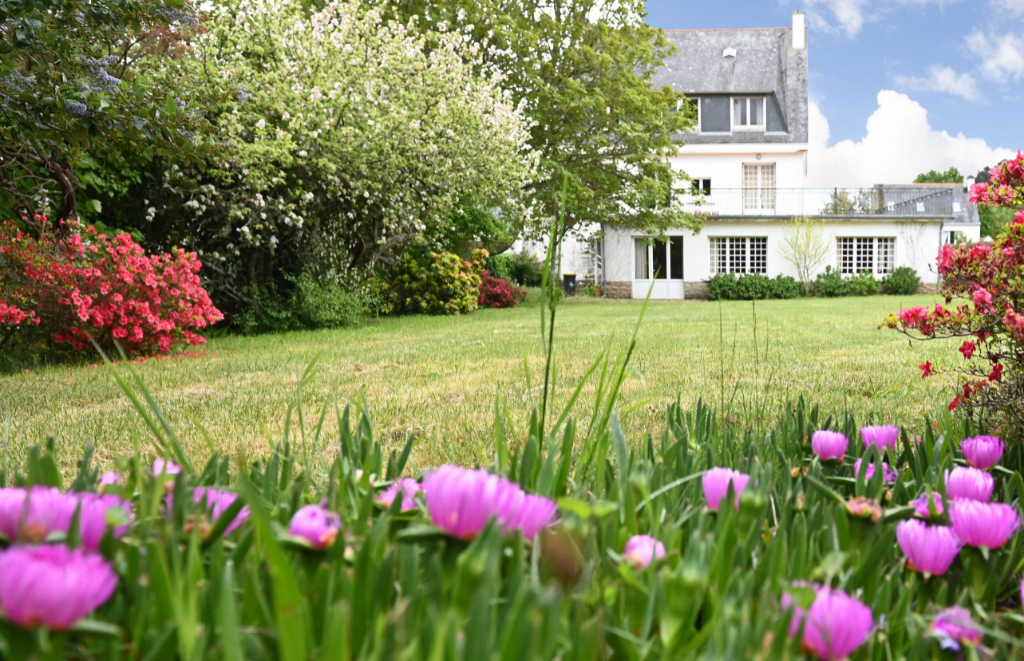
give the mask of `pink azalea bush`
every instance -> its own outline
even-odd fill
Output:
[[[479,306],[485,308],[513,308],[524,300],[527,294],[526,290],[517,287],[508,281],[492,276],[489,271],[485,271],[480,275],[479,298]]]

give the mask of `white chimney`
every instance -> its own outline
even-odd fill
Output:
[[[794,11],[792,24],[793,26],[793,49],[805,49],[806,43],[805,14],[801,11]]]

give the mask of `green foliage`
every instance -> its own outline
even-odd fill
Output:
[[[154,84],[149,71],[137,65],[147,52],[181,47],[179,28],[168,27],[168,22],[197,22],[194,15],[180,0],[167,7],[161,0],[100,0],[86,3],[69,0],[0,0],[4,29],[0,31],[0,162],[0,216],[35,218],[34,213],[53,214],[59,219],[77,217],[79,184],[108,183],[119,187],[132,177],[124,174],[127,154],[164,154],[198,163],[211,147],[203,138],[208,128],[188,85]],[[111,174],[99,176],[97,168],[108,168]],[[84,166],[83,181],[76,174]],[[93,204],[87,210],[98,211]]]
[[[1007,207],[998,207],[979,205],[978,210],[981,226],[981,237],[996,238],[1013,219],[1015,210]]]
[[[523,287],[537,287],[541,286],[544,270],[544,266],[542,262],[529,252],[524,251],[519,253],[509,252],[490,256],[487,261],[487,269],[495,276],[509,281]]]
[[[737,277],[734,273],[719,273],[710,278],[707,283],[706,295],[712,300],[786,299],[797,298],[802,292],[802,285],[790,276],[777,276],[771,279],[761,274],[743,274]]]
[[[674,189],[684,189],[686,176],[673,170],[667,157],[678,154],[678,137],[695,126],[696,108],[668,86],[653,86],[653,76],[675,50],[662,31],[645,24],[646,1],[636,0],[609,3],[598,0],[570,0],[538,3],[519,0],[378,0],[404,20],[413,15],[429,26],[443,21],[489,54],[486,61],[504,74],[504,85],[532,122],[529,145],[541,155],[538,177],[524,192],[537,213],[525,219],[530,234],[547,236],[549,220],[558,216],[564,174],[568,181],[563,233],[585,222],[619,223],[656,236],[671,227],[699,228],[699,221],[674,200]]]
[[[880,284],[871,271],[867,270],[863,270],[855,276],[850,277],[847,281],[849,295],[862,296],[874,295],[879,293],[880,288]]]
[[[471,260],[465,260],[452,253],[427,252],[421,256],[408,255],[397,272],[396,283],[404,310],[412,314],[450,315],[465,314],[477,308],[479,296],[480,276],[485,267],[486,250],[475,250]]]
[[[792,299],[801,296],[804,292],[804,286],[793,277],[779,275],[769,281],[769,297],[773,299]]]
[[[930,170],[929,172],[920,174],[915,178],[914,183],[920,184],[927,183],[935,183],[940,184],[944,183],[951,184],[962,184],[964,180],[964,176],[953,166],[943,173],[935,170]]]
[[[815,293],[819,296],[828,297],[836,297],[849,295],[849,281],[843,278],[842,274],[837,270],[830,266],[826,266],[825,272],[818,275],[815,281],[814,288]]]
[[[795,267],[799,279],[805,288],[809,288],[814,273],[825,263],[831,250],[831,242],[826,233],[824,221],[806,217],[795,217],[786,225],[779,251],[780,256]]]
[[[719,273],[712,276],[707,282],[706,295],[711,300],[735,300],[737,297],[737,278],[735,274],[731,273]]]
[[[736,298],[743,300],[768,299],[770,292],[770,286],[771,280],[765,275],[750,273],[740,275],[737,279]]]
[[[360,324],[364,319],[366,312],[362,298],[359,294],[342,288],[339,284],[332,282],[321,283],[313,278],[307,273],[303,273],[296,282],[293,297],[295,313],[304,326],[311,329],[348,327]]]
[[[887,277],[883,280],[881,285],[884,293],[888,295],[911,295],[917,293],[921,285],[921,281],[915,269],[905,266],[897,268]]]

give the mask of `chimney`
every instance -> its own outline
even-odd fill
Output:
[[[804,49],[806,45],[806,39],[805,16],[802,11],[794,11],[792,24],[793,36],[793,49]]]

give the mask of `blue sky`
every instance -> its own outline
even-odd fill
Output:
[[[1024,0],[729,0],[699,3],[686,0],[648,0],[648,24],[663,28],[729,28],[790,26],[793,9],[806,11],[809,29],[812,165],[817,161],[822,185],[846,185],[912,179],[917,168],[958,166],[964,174],[972,174],[1024,145]],[[895,158],[901,166],[881,164]]]

